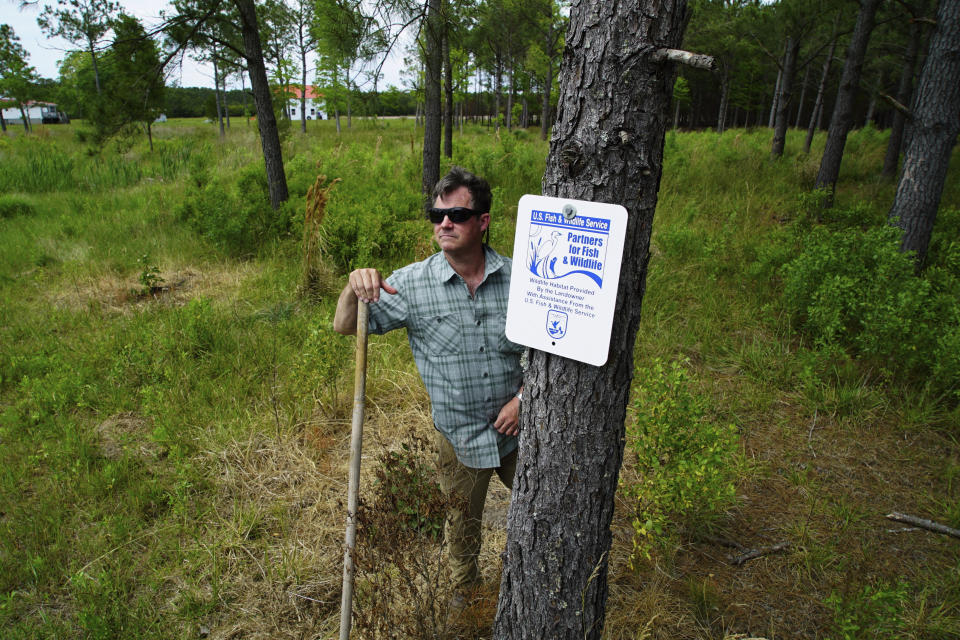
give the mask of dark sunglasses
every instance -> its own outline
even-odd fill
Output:
[[[464,223],[474,215],[478,216],[485,212],[465,207],[439,208],[434,207],[426,210],[427,217],[433,224],[438,224],[443,222],[444,217],[448,217],[452,223]]]

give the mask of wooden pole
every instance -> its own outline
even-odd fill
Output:
[[[364,418],[368,327],[368,304],[358,300],[357,318],[354,402],[352,422],[348,492],[347,523],[345,541],[340,630],[339,640],[349,640],[352,618],[352,605],[355,569],[353,556],[356,539],[359,481],[361,459],[363,422]]]

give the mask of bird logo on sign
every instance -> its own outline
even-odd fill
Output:
[[[549,310],[547,315],[546,330],[549,335],[555,339],[559,339],[565,336],[567,331],[567,323],[568,317],[566,313],[555,310]]]

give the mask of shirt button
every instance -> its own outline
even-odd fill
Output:
[[[484,352],[484,348],[482,345],[479,349],[479,350],[482,354]]]
[[[484,378],[487,378],[488,377],[488,373],[486,372],[484,372],[483,375]]]
[[[477,320],[476,323],[477,326],[480,326],[481,325],[481,321],[479,320]]]
[[[486,398],[486,402],[487,400],[488,402],[492,400],[493,399],[489,396],[487,396]]]

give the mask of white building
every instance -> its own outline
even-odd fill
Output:
[[[46,124],[69,123],[69,119],[67,115],[57,109],[56,103],[33,101],[29,101],[23,105],[23,110],[31,124]],[[22,124],[21,111],[13,100],[0,98],[0,102],[3,102],[5,106],[2,110],[3,117],[7,124]]]
[[[327,119],[323,94],[319,93],[316,87],[308,85],[306,91],[305,111],[307,120],[314,120]],[[287,95],[291,96],[287,105],[287,113],[291,120],[300,120],[300,111],[302,91],[299,86],[291,85],[287,87]]]

